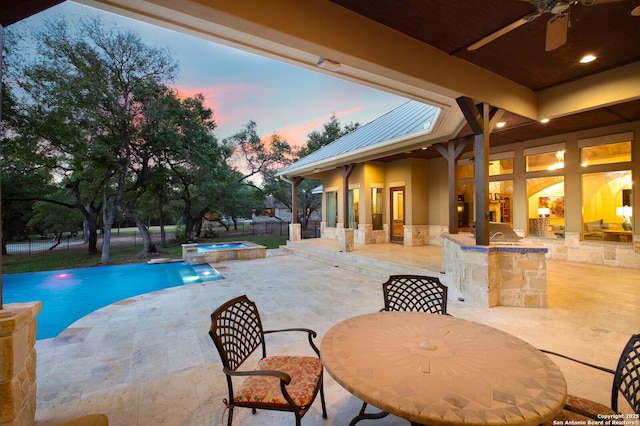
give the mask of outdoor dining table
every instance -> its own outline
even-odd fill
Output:
[[[413,312],[376,312],[346,319],[328,330],[321,342],[321,357],[327,371],[341,386],[363,401],[379,409],[408,420],[414,424],[438,426],[463,425],[537,425],[554,418],[563,408],[567,395],[565,379],[558,367],[543,353],[517,337],[488,326],[450,316]]]

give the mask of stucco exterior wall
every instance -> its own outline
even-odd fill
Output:
[[[447,177],[448,169],[447,161],[441,157],[435,159],[429,160],[427,170],[428,174],[429,190],[428,223],[431,225],[436,225],[448,227],[448,181]]]
[[[412,159],[411,164],[411,176],[408,187],[407,193],[405,197],[409,200],[407,204],[411,206],[411,223],[406,223],[410,225],[425,225],[429,224],[429,204],[430,183],[428,170],[430,165],[428,160],[420,159]]]

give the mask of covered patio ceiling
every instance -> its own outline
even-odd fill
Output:
[[[455,102],[456,97],[463,96],[504,109],[507,126],[493,134],[491,145],[495,146],[592,128],[640,120],[640,33],[639,0],[591,0],[575,1],[568,5],[570,26],[565,44],[549,52],[545,51],[545,30],[551,13],[543,13],[535,19],[474,50],[468,47],[515,21],[536,11],[543,0],[493,0],[475,1],[425,0],[367,0],[238,0],[231,2],[224,0],[80,0],[85,4],[139,19],[334,76],[441,106],[445,109],[440,141],[461,138],[471,133]],[[55,4],[60,1],[8,0],[0,4],[1,24],[5,26]],[[320,69],[316,64],[321,56],[341,64],[336,72]],[[589,52],[598,58],[589,64],[579,64],[579,59]],[[548,6],[562,6],[562,1],[550,0]],[[539,123],[541,118],[551,118],[548,124]],[[438,155],[427,150],[422,156]]]

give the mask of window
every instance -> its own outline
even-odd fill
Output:
[[[458,225],[459,231],[471,231],[470,225],[474,220],[474,206],[475,186],[472,181],[465,183],[459,183],[457,189],[457,194],[458,204],[457,208],[458,212]]]
[[[558,143],[556,144],[540,146],[524,149],[525,162],[525,168],[526,172],[552,171],[564,168],[564,159],[566,144],[564,143]]]
[[[529,155],[526,156],[526,171],[528,172],[563,169],[564,167],[564,149],[559,151]]]
[[[474,177],[474,164],[471,162],[467,160],[468,161],[463,164],[459,164],[458,167],[458,179],[473,179]]]
[[[489,176],[496,176],[509,174],[513,174],[513,160],[515,155],[514,151],[507,151],[505,152],[497,153],[489,156]]]
[[[336,227],[338,219],[338,204],[337,195],[338,195],[337,191],[331,191],[326,193],[326,227]]]
[[[565,220],[565,199],[564,176],[553,176],[555,177],[531,178],[526,181],[528,200],[528,212],[529,224],[528,234],[534,236],[557,238],[564,238]]]
[[[512,223],[513,180],[507,180],[505,181],[495,181],[489,183],[490,203],[489,202],[490,221],[508,223]]]
[[[349,189],[348,197],[349,207],[348,217],[349,223],[349,228],[356,229],[358,228],[359,218],[359,188]]]
[[[632,243],[632,232],[630,219],[633,214],[631,203],[631,194],[632,176],[631,171],[613,171],[600,173],[583,174],[582,179],[583,239],[588,240],[618,242],[623,243]]]
[[[513,151],[508,151],[491,155],[489,158],[489,176],[496,176],[508,174],[513,174],[513,161],[515,154]],[[474,179],[475,167],[475,160],[472,158],[467,158],[459,161],[458,166],[458,180],[469,179]]]
[[[586,167],[591,165],[606,164],[610,164],[631,161],[631,141],[624,141],[626,142],[621,142],[592,146],[580,147],[581,159],[581,166]]]
[[[372,193],[372,230],[383,230],[383,207],[382,203],[383,197],[383,188],[371,187]]]
[[[404,192],[403,188],[399,188],[396,190],[392,189],[392,219],[395,221],[400,221],[404,222],[404,216],[405,212],[404,205]]]
[[[489,163],[489,175],[494,176],[508,174],[513,174],[513,158],[506,158],[508,159],[492,160]]]

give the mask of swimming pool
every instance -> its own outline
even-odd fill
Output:
[[[190,265],[185,262],[171,262],[152,265],[140,264],[73,269],[31,273],[3,275],[3,303],[13,303],[42,301],[42,312],[37,316],[38,326],[36,339],[53,338],[78,319],[98,309],[121,300],[146,293],[171,287],[214,280],[223,279],[219,272],[208,265]]]

